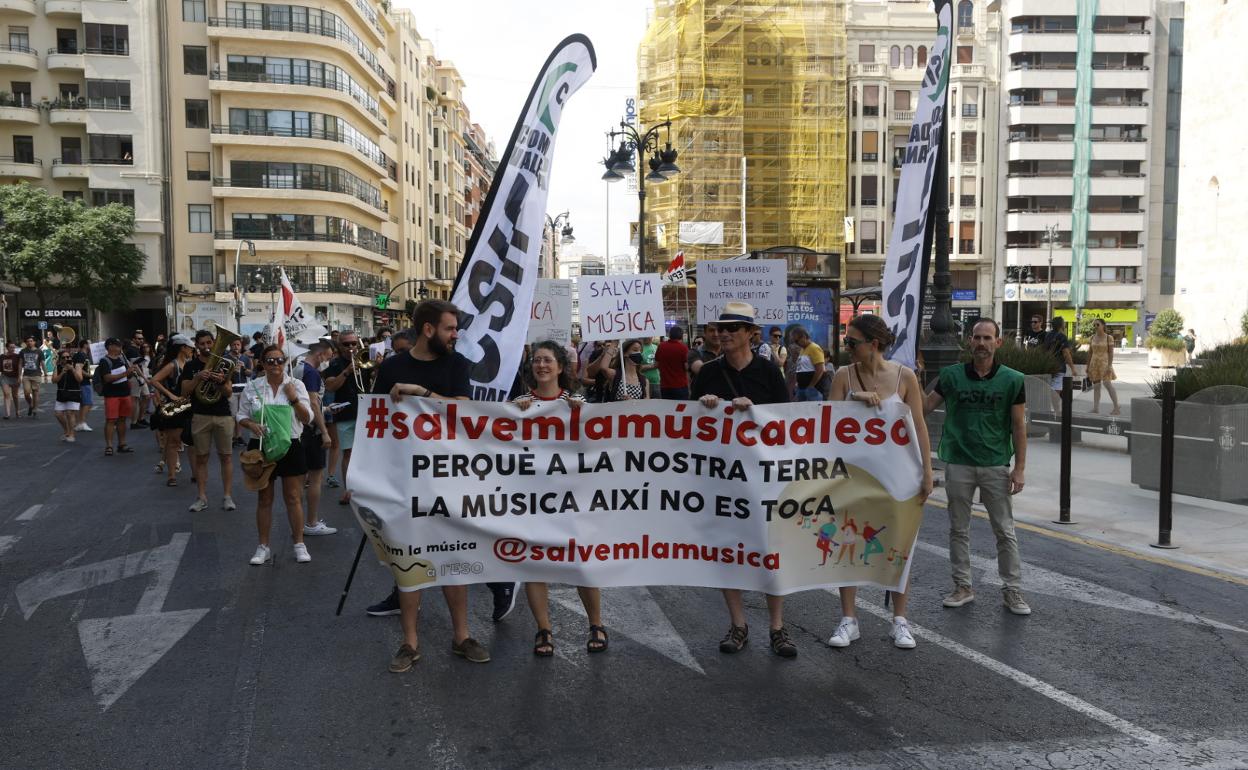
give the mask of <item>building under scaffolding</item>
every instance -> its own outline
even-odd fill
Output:
[[[687,264],[783,245],[843,254],[846,174],[845,0],[656,0],[653,15],[639,50],[640,123],[647,128],[669,118],[682,172],[666,183],[647,186],[647,262],[642,271],[661,271],[677,251],[684,250]],[[703,243],[681,242],[681,223],[716,223],[686,228]]]

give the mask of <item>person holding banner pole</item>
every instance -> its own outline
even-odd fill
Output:
[[[571,409],[579,409],[583,401],[574,392],[575,384],[571,374],[568,355],[559,344],[551,341],[542,341],[533,346],[531,362],[534,386],[527,395],[520,396],[513,402],[522,410],[527,410],[537,402],[567,401]],[[550,620],[547,583],[527,582],[525,586],[526,596],[538,628],[535,638],[534,654],[539,657],[550,657],[555,653]],[[577,590],[589,621],[589,637],[586,651],[593,653],[607,651],[609,639],[601,617],[601,589],[578,585]]]
[[[733,409],[742,413],[755,404],[786,403],[791,401],[783,376],[778,368],[754,355],[750,346],[751,334],[756,327],[754,306],[743,302],[731,301],[725,304],[720,317],[714,326],[722,355],[701,365],[693,383],[691,396],[708,409],[717,409],[721,399],[730,401]],[[743,649],[748,640],[748,631],[741,591],[734,589],[724,589],[723,594],[730,613],[731,627],[719,646],[721,653],[732,654]],[[770,629],[770,645],[773,652],[783,658],[795,658],[798,650],[789,637],[783,623],[783,596],[767,595]]]
[[[415,341],[407,354],[390,356],[379,366],[372,390],[373,394],[387,394],[397,403],[407,397],[467,400],[471,397],[470,362],[452,349],[458,337],[458,309],[446,300],[426,299],[416,307],[413,314]],[[388,608],[392,602],[398,605],[404,640],[391,662],[389,670],[394,673],[406,672],[419,658],[418,616],[422,594],[417,590],[401,591],[396,587],[390,598],[368,609],[371,615],[393,614],[374,610]],[[491,659],[488,650],[468,634],[468,585],[442,587],[451,618],[453,630],[452,653],[471,662],[484,663]]]
[[[864,314],[851,320],[845,334],[845,342],[850,354],[851,365],[840,368],[832,378],[830,400],[856,401],[874,408],[894,398],[910,407],[916,442],[923,460],[923,479],[920,494],[921,501],[925,501],[934,489],[929,437],[924,417],[924,395],[915,373],[908,368],[884,359],[884,353],[896,340],[887,325],[879,316]],[[827,643],[833,647],[846,647],[860,637],[856,609],[857,586],[846,586],[839,589],[842,617],[837,629]],[[916,644],[906,618],[907,594],[893,592],[893,626],[889,634],[897,648],[912,649]]]

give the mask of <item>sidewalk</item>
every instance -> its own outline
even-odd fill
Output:
[[[1125,439],[1092,435],[1084,443],[1072,445],[1071,506],[1072,525],[1057,525],[1060,494],[1060,446],[1038,437],[1029,440],[1025,490],[1014,498],[1014,514],[1017,521],[1131,550],[1159,560],[1196,566],[1248,579],[1248,506],[1178,495],[1172,497],[1172,543],[1179,546],[1177,550],[1152,549],[1158,533],[1158,494],[1130,483],[1130,462]],[[946,503],[944,488],[937,487],[932,500]]]

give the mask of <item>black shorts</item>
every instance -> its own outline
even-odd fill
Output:
[[[314,471],[323,470],[327,463],[327,451],[322,445],[322,436],[319,432],[309,428],[304,433],[301,438],[305,459],[306,471]]]
[[[274,477],[285,477],[300,476],[306,474],[307,468],[305,455],[299,439],[292,439],[290,447],[285,455],[276,462],[276,467],[273,474]],[[248,444],[247,449],[259,449],[259,439],[252,439]]]

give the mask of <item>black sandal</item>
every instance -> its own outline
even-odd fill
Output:
[[[127,445],[120,445],[117,449],[118,454],[124,454],[133,453],[135,450]]]
[[[552,638],[552,632],[548,629],[539,629],[535,636],[534,655],[540,657],[551,657],[554,653],[554,648]]]
[[[608,649],[609,641],[607,631],[604,626],[592,625],[589,626],[590,632],[590,638],[587,643],[587,652],[592,653],[604,652]],[[601,634],[601,638],[597,638],[597,634]]]
[[[104,449],[104,456],[110,456],[114,455],[113,447],[109,446]]]
[[[175,478],[168,478],[165,484],[169,487],[176,487],[178,484],[178,480]]]

